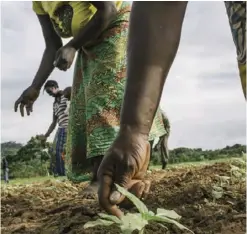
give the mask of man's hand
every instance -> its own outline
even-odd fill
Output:
[[[54,66],[61,70],[65,71],[70,68],[73,62],[75,55],[76,51],[73,47],[69,46],[63,46],[57,51],[56,56],[54,63]]]
[[[43,142],[45,142],[47,140],[47,136],[46,136],[42,134],[43,135],[39,135],[38,134],[37,139]]]
[[[144,177],[146,173],[150,158],[150,145],[148,141],[146,136],[140,134],[126,133],[120,133],[106,154],[99,168],[98,173],[98,178],[100,186],[98,192],[100,205],[108,212],[120,218],[122,216],[122,212],[116,206],[123,202],[125,197],[118,192],[114,187],[114,183],[115,183],[127,189],[139,198],[145,198],[149,191],[150,187],[150,181],[144,181]]]
[[[33,103],[35,102],[39,95],[39,90],[33,87],[34,86],[30,86],[25,90],[24,90],[20,97],[16,100],[14,107],[16,113],[20,105],[20,112],[22,117],[24,117],[24,107],[26,108],[26,112],[29,117],[31,111],[32,112],[33,110]]]
[[[48,137],[47,136],[42,134],[43,135],[38,135],[37,138],[40,142],[43,148],[44,146],[45,148],[46,142]]]

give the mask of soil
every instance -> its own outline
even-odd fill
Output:
[[[230,176],[231,165],[228,163],[217,163],[212,165],[191,167],[175,168],[164,170],[154,170],[147,175],[152,181],[151,191],[145,203],[149,209],[155,212],[157,208],[174,209],[182,218],[179,222],[184,225],[197,234],[242,234],[246,233],[246,179],[238,179],[231,177],[230,182],[220,185],[224,190],[224,195],[220,198],[215,200],[212,194],[212,186],[219,183],[219,176]],[[98,205],[96,198],[86,199],[80,197],[79,193],[87,184],[86,182],[79,184],[72,184],[67,181],[48,180],[44,182],[33,183],[29,185],[13,185],[2,187],[1,196],[1,233],[6,234],[12,233],[39,234],[89,234],[93,233],[98,234],[115,234],[120,233],[119,229],[113,225],[109,227],[97,227],[84,230],[83,226],[86,222],[97,218],[97,213],[102,212]],[[176,234],[184,233],[172,225],[168,225],[168,230],[154,223],[150,223],[146,228],[145,233]],[[132,208],[129,212],[134,212],[136,208]]]

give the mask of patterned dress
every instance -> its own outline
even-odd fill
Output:
[[[231,30],[234,42],[236,47],[238,64],[239,71],[242,87],[245,97],[246,99],[246,1],[225,1],[225,4],[228,17]]]
[[[132,6],[127,2],[115,2],[118,12],[115,18],[104,32],[100,36],[94,46],[88,46],[79,50],[75,65],[70,108],[65,160],[66,172],[68,178],[74,181],[81,181],[84,177],[82,176],[84,169],[88,167],[89,158],[104,155],[116,137],[119,130],[120,122],[120,113],[126,79],[126,52],[130,10]],[[33,8],[37,14],[49,14],[57,33],[62,37],[75,36],[78,32],[78,25],[81,29],[88,22],[96,11],[89,2],[49,2],[34,2]],[[160,110],[158,110],[150,133],[150,140],[163,135],[166,133],[164,127]],[[81,19],[82,23],[77,22],[84,14],[86,19]]]

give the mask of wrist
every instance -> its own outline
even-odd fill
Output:
[[[146,129],[146,126],[145,128],[138,125],[130,124],[120,124],[120,129],[119,134],[122,135],[139,135],[143,137],[144,139],[148,139],[149,135],[149,130]]]
[[[79,49],[75,42],[75,39],[74,38],[70,40],[64,47],[69,47],[75,49],[77,51]]]
[[[44,84],[40,84],[40,82],[33,81],[31,85],[31,87],[39,92],[41,89],[43,85]]]

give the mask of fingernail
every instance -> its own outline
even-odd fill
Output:
[[[110,199],[111,201],[116,202],[120,199],[121,195],[118,191],[115,191],[111,194]]]

